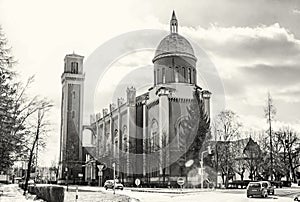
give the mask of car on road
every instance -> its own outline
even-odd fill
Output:
[[[124,186],[120,183],[116,181],[115,182],[114,184],[114,180],[106,180],[104,184],[104,188],[107,190],[108,189],[113,189],[115,186],[115,189],[118,189],[123,190],[124,188]]]
[[[268,196],[268,192],[267,183],[261,182],[250,182],[247,187],[247,197],[250,197],[257,196],[266,198]]]
[[[300,194],[299,194],[294,197],[294,201],[300,201]]]

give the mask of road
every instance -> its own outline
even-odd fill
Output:
[[[247,198],[245,193],[246,191],[245,189],[233,190],[215,190],[205,191],[197,190],[189,189],[191,190],[186,189],[182,190],[187,193],[181,194],[180,190],[172,189],[174,190],[164,189],[142,189],[126,188],[123,190],[116,190],[116,194],[124,195],[139,200],[130,200],[130,202],[199,202],[215,202],[219,201],[226,202],[260,202],[264,201],[269,202],[273,201],[280,202],[292,202],[294,194],[300,193],[300,187],[294,187],[290,188],[275,189],[275,196],[270,196],[267,198]],[[79,196],[79,201],[90,201],[94,202],[99,201],[111,201],[112,195],[113,190],[106,190],[103,188],[96,187],[80,186],[78,194]],[[16,185],[4,185],[4,195],[0,197],[0,202],[25,201],[33,201],[33,199],[26,200],[22,193]],[[66,201],[74,201],[75,197],[75,186],[70,186],[70,192],[65,193]],[[116,196],[117,197],[115,201],[128,201],[126,200],[119,200],[124,198]],[[154,193],[144,192],[137,192],[137,190],[144,191],[154,191]],[[176,193],[160,193],[163,192],[171,192],[169,191]]]
[[[209,202],[215,202],[221,200],[224,202],[259,202],[266,201],[289,202],[293,201],[293,197],[295,193],[299,193],[300,189],[286,189],[276,190],[278,194],[274,196],[270,196],[266,198],[247,198],[245,194],[246,190],[228,190],[206,191],[200,191],[192,193],[176,194],[164,193],[160,193],[138,192],[124,189],[123,191],[119,190],[116,191],[117,194],[122,194],[137,199],[141,202],[169,202],[167,201],[174,202],[195,202],[199,201],[204,202],[202,201]],[[106,192],[112,192],[111,190],[107,190],[101,189],[101,191]]]

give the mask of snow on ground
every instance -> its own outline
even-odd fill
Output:
[[[23,190],[18,187],[18,185],[14,184],[2,185],[0,183],[0,190],[3,190],[3,195],[0,195],[0,202],[34,202],[38,202],[38,200],[34,200],[34,196],[29,195],[25,196],[23,194]]]

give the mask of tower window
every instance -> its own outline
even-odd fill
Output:
[[[71,73],[73,73],[77,74],[78,72],[78,63],[76,62],[71,62]]]
[[[154,83],[156,86],[156,71],[154,71]]]
[[[73,91],[72,94],[73,99],[75,99],[75,91]]]
[[[160,83],[159,78],[159,74],[160,72],[158,68],[157,73],[157,81],[156,79],[157,83]]]
[[[186,80],[186,71],[185,67],[181,68],[183,69],[183,78],[185,82]]]

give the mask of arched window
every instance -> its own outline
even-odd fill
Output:
[[[196,73],[194,68],[193,71],[193,83],[196,83]]]
[[[158,84],[160,83],[159,76],[160,72],[158,68],[157,73],[157,80],[156,80]]]
[[[176,67],[175,70],[175,82],[177,83],[179,81],[178,76],[178,67]]]
[[[183,71],[183,79],[185,83],[186,81],[186,71],[185,67],[182,67]]]
[[[157,150],[155,149],[159,147],[159,129],[157,120],[153,119],[152,122],[151,126],[150,141],[150,151],[153,152]]]
[[[166,77],[165,72],[165,68],[162,68],[162,83],[166,83],[166,80],[165,75]]]
[[[156,86],[156,71],[154,71],[154,83]]]
[[[192,69],[188,68],[188,83],[191,83],[191,70]]]
[[[187,123],[187,117],[179,117],[175,124],[175,128],[177,140],[177,144],[176,147],[180,150],[186,150],[187,148],[186,149],[187,144],[186,139],[187,141],[186,137],[189,135],[189,131]]]
[[[128,147],[127,142],[128,144],[127,131],[127,127],[125,124],[122,129],[123,129],[122,132],[122,144],[123,146],[122,147],[123,151],[127,152],[128,151]]]

